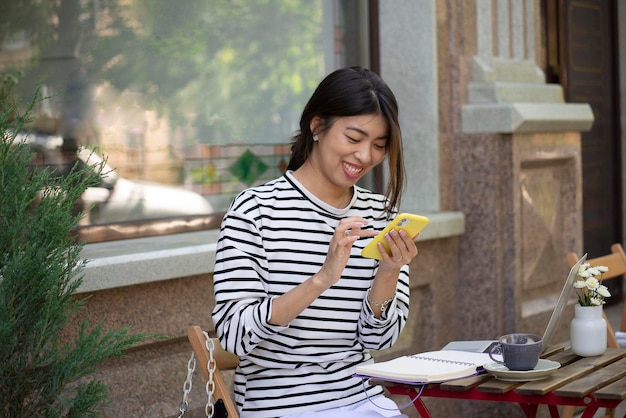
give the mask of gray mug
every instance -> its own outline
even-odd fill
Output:
[[[510,370],[515,371],[525,371],[534,369],[538,362],[542,349],[542,337],[536,334],[518,333],[511,333],[503,336],[499,338],[497,343],[491,348],[489,355],[492,360],[505,366]],[[493,354],[502,354],[503,361],[493,357]]]

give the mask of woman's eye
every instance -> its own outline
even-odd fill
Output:
[[[359,142],[359,140],[352,137],[346,135],[346,136],[350,142]]]
[[[376,146],[374,147],[380,150],[385,150],[386,146],[385,148],[385,145],[381,144],[377,144],[373,145]]]

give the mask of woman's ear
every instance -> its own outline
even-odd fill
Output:
[[[319,129],[320,131],[323,125],[323,119],[318,116],[314,116],[311,120],[310,125],[310,129],[312,134],[315,135],[319,134]]]

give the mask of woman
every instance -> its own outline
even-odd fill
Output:
[[[380,261],[361,257],[361,249],[396,215],[404,182],[401,136],[396,98],[383,80],[369,70],[355,67],[334,71],[319,84],[303,111],[299,131],[295,136],[287,173],[269,183],[243,191],[234,201],[224,217],[217,249],[214,282],[216,306],[212,314],[217,334],[225,349],[241,357],[235,377],[235,395],[242,417],[396,416],[400,413],[394,403],[382,395],[382,388],[365,384],[353,376],[356,365],[373,361],[369,351],[387,348],[394,344],[406,322],[409,304],[408,263],[418,254],[413,238],[402,232],[393,232],[386,237],[392,254],[380,249],[384,256]],[[373,193],[356,185],[357,181],[386,158],[388,162],[390,177],[386,195]]]

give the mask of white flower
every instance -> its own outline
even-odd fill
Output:
[[[587,271],[593,276],[597,276],[601,274],[601,271],[596,267],[590,267]]]
[[[579,267],[578,274],[579,279],[574,282],[573,285],[577,290],[578,301],[581,306],[597,306],[605,303],[604,298],[611,296],[607,287],[602,284],[602,275],[609,270],[607,266],[592,266],[588,263],[584,263]]]
[[[605,303],[604,301],[600,299],[595,297],[591,297],[590,300],[591,304],[597,306],[601,305]]]
[[[584,288],[587,286],[586,283],[586,281],[582,280],[576,280],[574,283],[574,287],[579,289]]]
[[[594,291],[600,286],[600,282],[594,277],[589,277],[591,278],[586,279],[585,283],[587,288]]]
[[[596,291],[599,294],[604,297],[610,297],[611,295],[607,287],[603,285],[600,285]]]

